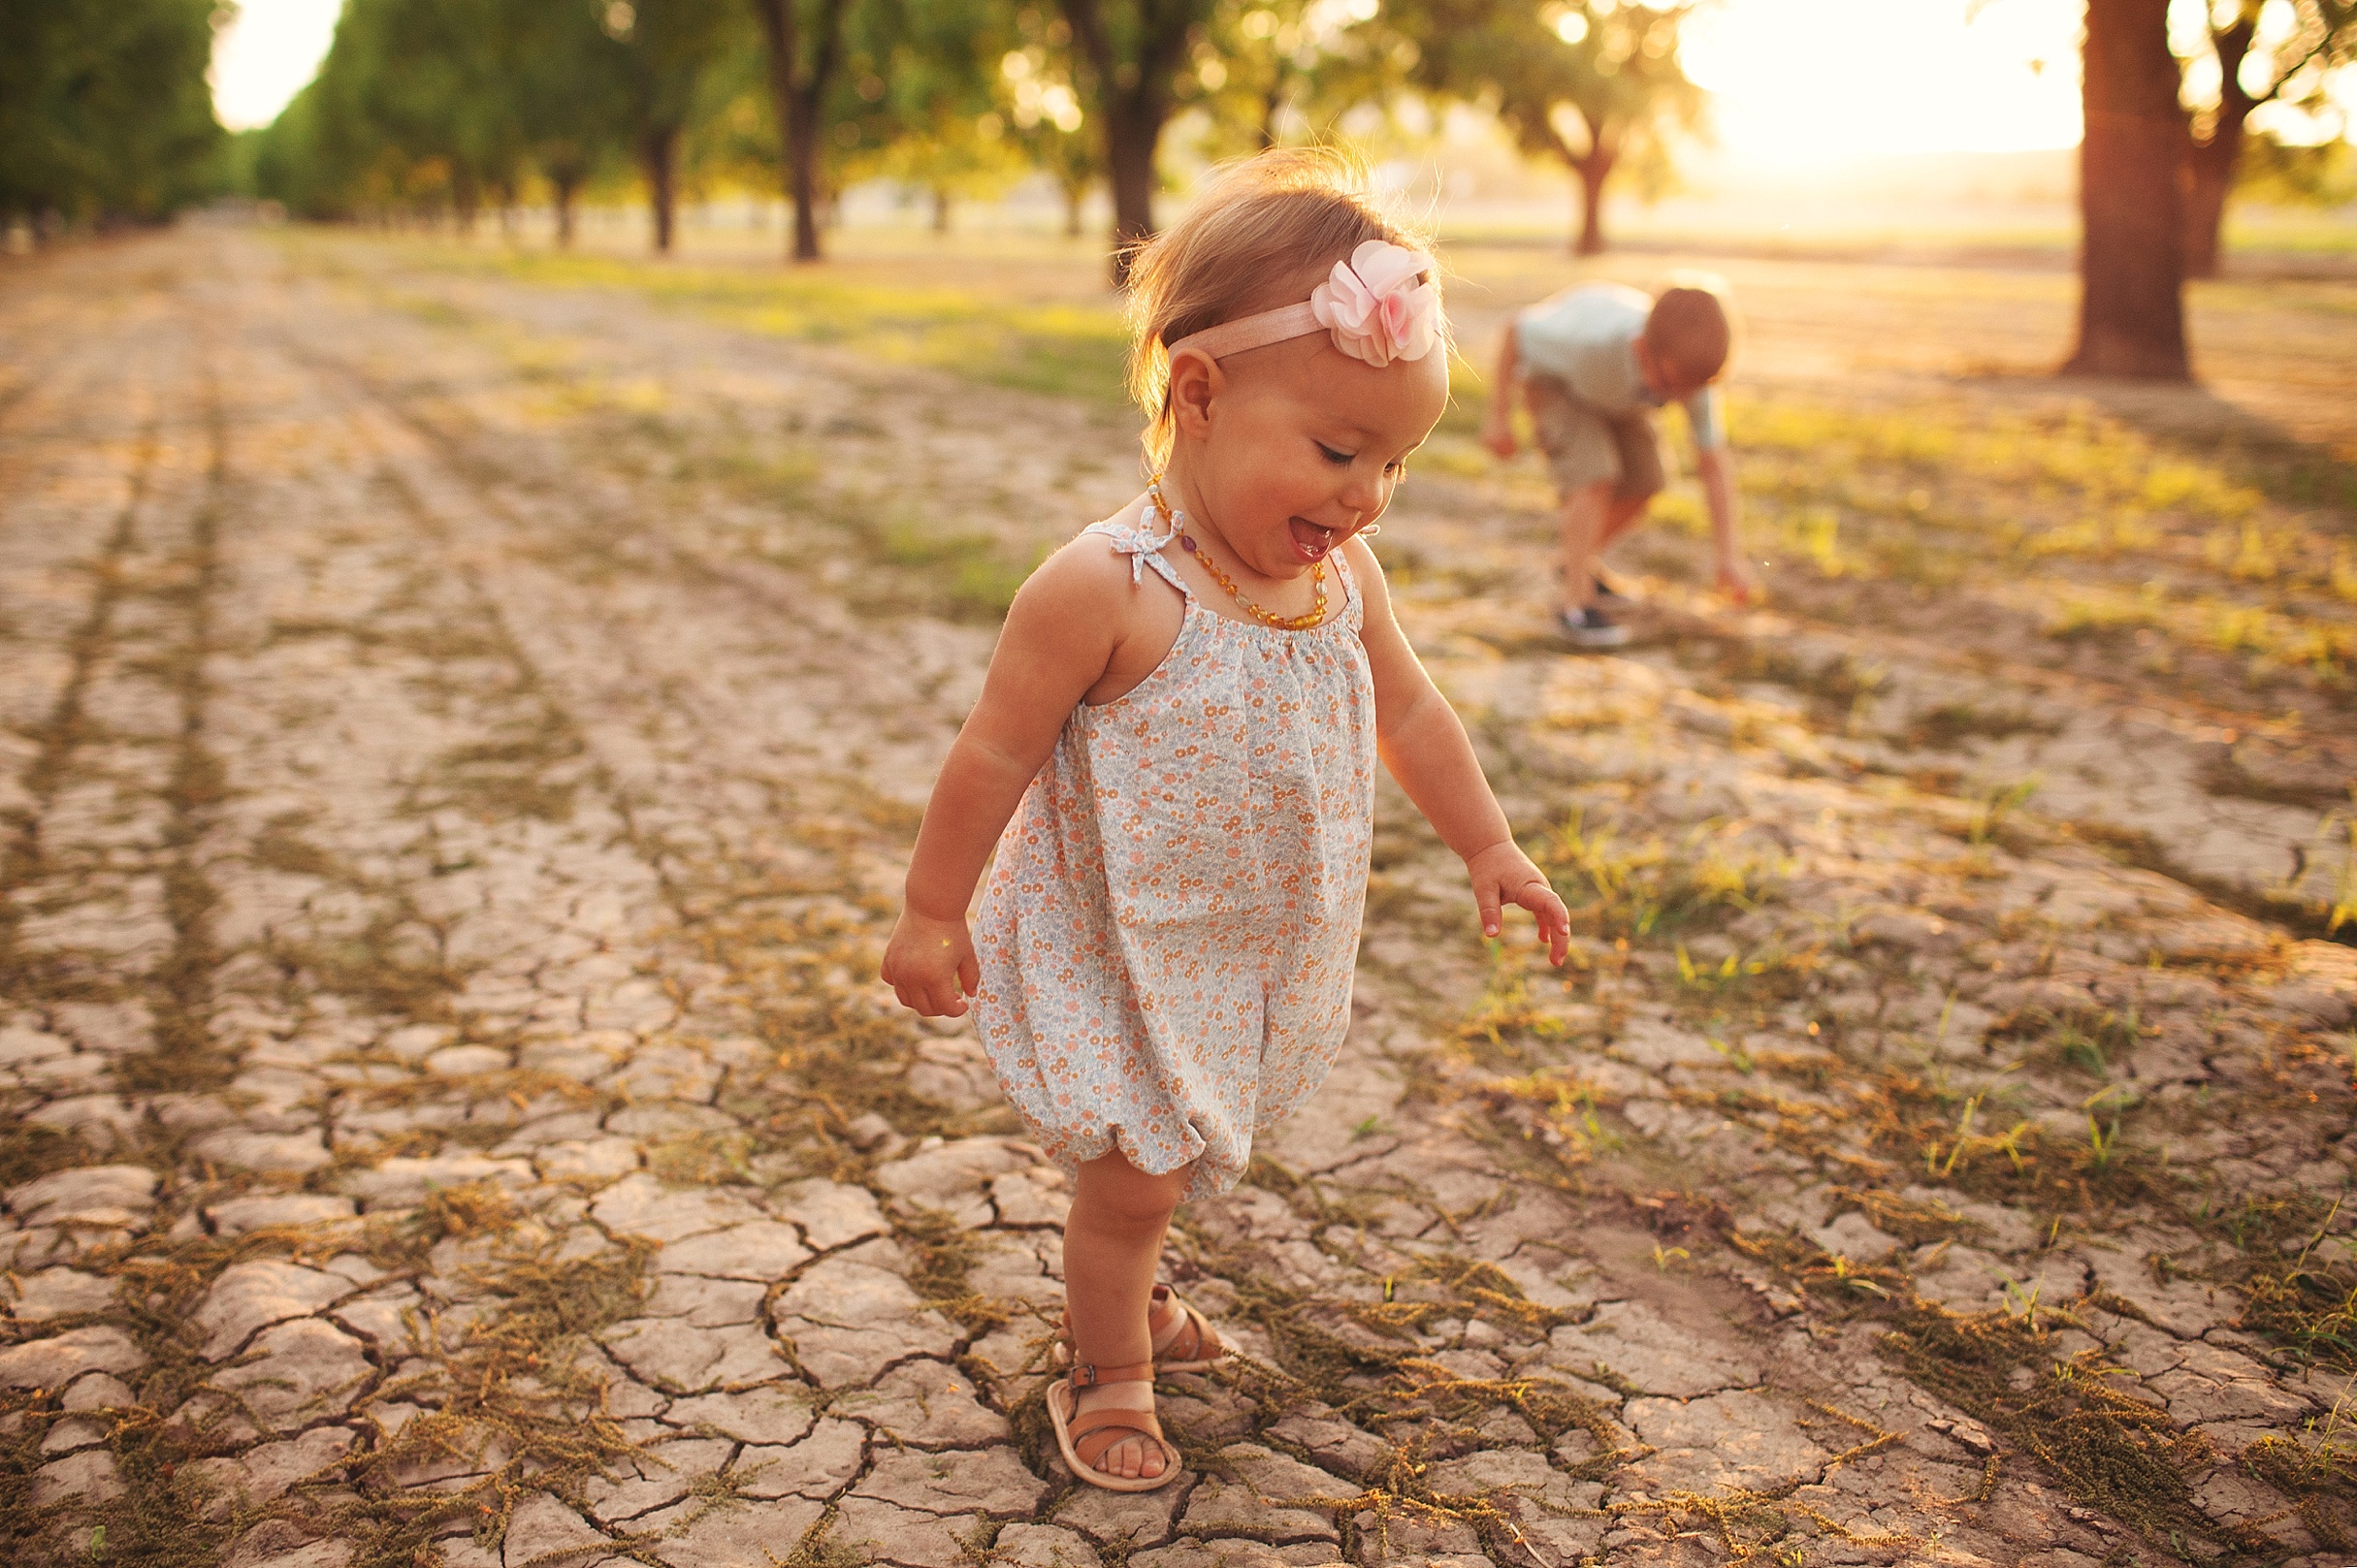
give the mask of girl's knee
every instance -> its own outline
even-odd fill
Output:
[[[1167,1225],[1182,1196],[1192,1173],[1192,1165],[1155,1175],[1141,1171],[1117,1151],[1082,1165],[1075,1196],[1075,1209],[1099,1222],[1130,1226]]]

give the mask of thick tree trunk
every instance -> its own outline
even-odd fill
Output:
[[[1078,239],[1082,233],[1083,206],[1088,186],[1083,182],[1066,182],[1063,186],[1066,218],[1065,233],[1067,238]]]
[[[675,172],[678,132],[677,127],[662,127],[648,131],[641,140],[640,158],[647,182],[654,223],[654,247],[660,253],[668,254],[673,247],[676,199]]]
[[[784,154],[786,191],[793,207],[791,257],[798,263],[822,260],[820,208],[825,199],[820,165],[824,125],[825,90],[840,52],[841,22],[846,0],[822,0],[809,37],[805,40],[796,10],[797,0],[752,0],[766,41],[771,93]]]
[[[937,186],[931,190],[932,205],[931,231],[937,236],[948,236],[951,232],[952,196],[946,188]]]
[[[2083,84],[2085,124],[2081,159],[2081,201],[2083,228],[2079,342],[2063,373],[2183,380],[2190,378],[2182,307],[2184,198],[2180,180],[2188,148],[2185,115],[2179,102],[2179,67],[2167,45],[2167,0],[2087,0]]]
[[[1152,210],[1155,157],[1162,118],[1152,108],[1129,98],[1108,108],[1104,114],[1108,176],[1114,207],[1113,279],[1116,287],[1125,286],[1132,253],[1155,233]]]
[[[819,167],[822,101],[817,93],[796,90],[789,106],[788,191],[793,209],[791,256],[799,264],[822,260],[820,210],[823,198]]]
[[[1133,251],[1153,234],[1152,202],[1158,138],[1171,110],[1172,77],[1208,7],[1208,0],[1137,0],[1137,26],[1130,30],[1130,51],[1117,50],[1103,9],[1111,0],[1060,0],[1077,47],[1091,68],[1105,142],[1105,169],[1114,204],[1112,276],[1115,287],[1125,287]]]
[[[2212,42],[2221,75],[2219,103],[2207,136],[2193,143],[2187,164],[2184,255],[2185,273],[2188,277],[2215,278],[2219,269],[2223,213],[2242,151],[2247,120],[2257,101],[2241,82],[2241,71],[2255,38],[2255,17],[2242,15],[2229,26],[2212,30]]]
[[[1580,229],[1572,249],[1575,255],[1586,256],[1600,254],[1607,248],[1602,220],[1602,202],[1606,182],[1617,161],[1614,153],[1598,148],[1573,163],[1579,182]]]

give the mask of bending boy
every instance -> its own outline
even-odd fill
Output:
[[[1717,382],[1727,363],[1733,332],[1719,294],[1702,287],[1673,285],[1655,299],[1619,284],[1596,283],[1568,289],[1521,311],[1504,334],[1483,435],[1484,444],[1502,459],[1515,454],[1510,399],[1519,385],[1558,487],[1562,509],[1560,624],[1575,646],[1610,648],[1627,642],[1629,632],[1597,600],[1619,598],[1597,575],[1600,553],[1640,522],[1651,499],[1665,484],[1665,463],[1651,410],[1674,400],[1686,409],[1714,534],[1717,587],[1739,601],[1753,589],[1737,541],[1737,496]]]

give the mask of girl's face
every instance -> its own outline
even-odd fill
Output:
[[[1175,445],[1166,487],[1192,524],[1214,535],[1242,564],[1266,579],[1300,577],[1382,513],[1405,471],[1405,459],[1427,436],[1447,403],[1447,357],[1444,348],[1378,369],[1337,349],[1328,335],[1321,333],[1210,362],[1190,351],[1172,368]]]

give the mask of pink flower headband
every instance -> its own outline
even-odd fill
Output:
[[[1309,301],[1215,325],[1167,346],[1172,356],[1190,348],[1215,360],[1328,329],[1339,350],[1380,369],[1395,360],[1417,361],[1433,350],[1438,339],[1438,293],[1430,279],[1437,264],[1429,254],[1381,240],[1368,240],[1358,245],[1347,262],[1337,261],[1329,277],[1314,288]]]

